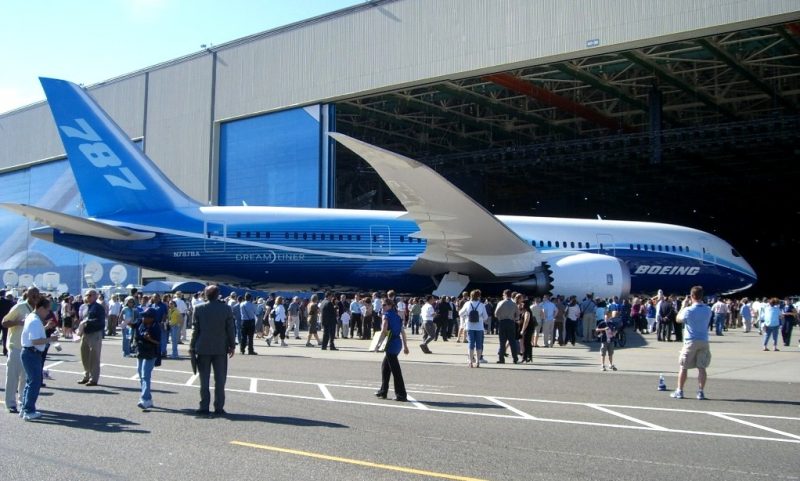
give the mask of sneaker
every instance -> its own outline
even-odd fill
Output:
[[[16,406],[12,406],[8,408],[8,412],[12,414],[18,414],[19,412]]]
[[[41,418],[42,414],[39,412],[34,412],[30,413],[25,413],[22,418],[26,421],[29,421]]]
[[[306,345],[306,347],[313,347],[312,343],[311,342],[307,342]]]
[[[266,338],[266,342],[269,348],[270,346],[271,348],[271,338]]]
[[[672,398],[678,399],[682,399],[684,398],[683,391],[679,389],[678,389],[671,393],[670,396]]]
[[[698,390],[696,397],[697,400],[705,400],[707,399],[704,394],[704,391],[702,390]]]
[[[611,370],[613,371],[617,371],[617,367],[616,369],[615,365],[611,364],[610,367]]]
[[[601,370],[605,372],[606,370],[607,372],[607,369],[605,365],[604,364],[601,368]]]
[[[53,376],[52,378],[49,371],[50,370],[44,370],[43,373],[43,378],[49,380],[54,380]]]

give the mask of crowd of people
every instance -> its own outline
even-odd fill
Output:
[[[789,299],[705,298],[700,290],[682,298],[659,292],[656,296],[597,299],[593,295],[532,297],[506,290],[501,298],[486,298],[478,289],[455,297],[401,297],[390,291],[383,293],[295,296],[271,296],[253,299],[252,294],[220,296],[217,288],[210,299],[208,290],[196,293],[112,295],[109,300],[93,289],[76,296],[65,295],[55,299],[32,286],[18,300],[0,290],[0,318],[2,322],[3,354],[7,356],[5,403],[7,409],[31,420],[39,416],[35,408],[38,391],[50,374],[42,368],[49,349],[59,337],[79,339],[84,375],[77,383],[94,387],[99,381],[103,337],[121,335],[123,357],[136,357],[142,386],[138,406],[146,410],[153,406],[149,384],[152,371],[163,359],[179,357],[178,345],[187,342],[187,328],[194,326],[194,336],[200,332],[198,314],[210,310],[202,307],[213,301],[216,310],[230,316],[230,340],[226,328],[214,334],[226,342],[212,350],[215,354],[200,369],[228,370],[219,357],[232,356],[236,346],[241,354],[256,355],[254,339],[263,339],[269,347],[287,347],[293,340],[307,346],[336,351],[337,338],[372,340],[373,334],[390,339],[382,369],[382,386],[377,395],[385,398],[390,376],[394,376],[397,400],[405,400],[405,390],[397,356],[408,349],[405,329],[421,337],[420,350],[429,354],[432,341],[466,343],[467,365],[473,369],[488,361],[483,357],[485,335],[497,335],[500,342],[496,362],[502,364],[510,355],[514,363],[533,362],[533,349],[576,344],[579,340],[600,342],[601,369],[616,371],[614,347],[617,334],[627,326],[660,342],[684,342],[678,389],[673,395],[680,398],[687,367],[701,369],[698,398],[704,398],[705,369],[710,361],[710,351],[696,348],[712,333],[720,337],[733,328],[763,333],[762,350],[778,350],[778,332],[783,346],[790,346],[793,327],[798,321],[798,304]],[[215,400],[216,409],[224,412],[224,375],[222,399]],[[201,403],[201,411],[209,411],[207,395]],[[214,344],[206,337],[203,346]],[[707,310],[693,307],[702,304]],[[196,354],[193,344],[189,352]]]

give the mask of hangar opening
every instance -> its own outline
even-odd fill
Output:
[[[619,219],[661,222],[690,226],[713,233],[731,242],[753,265],[760,277],[755,291],[762,294],[789,294],[794,287],[784,271],[799,267],[793,254],[800,245],[791,225],[800,221],[800,210],[793,198],[800,171],[800,25],[793,23],[759,27],[700,38],[438,82],[340,101],[335,104],[335,130],[429,164],[495,214]],[[341,208],[400,209],[400,204],[366,163],[337,145],[335,205]]]

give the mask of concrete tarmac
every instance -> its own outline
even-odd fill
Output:
[[[641,336],[628,331],[629,345],[616,351],[617,372],[600,372],[598,344],[534,349],[533,364],[496,364],[497,336],[487,336],[486,355],[489,363],[476,370],[466,367],[466,345],[454,342],[433,342],[429,356],[420,352],[418,336],[409,336],[410,355],[400,357],[411,403],[376,398],[382,354],[366,352],[367,340],[338,339],[336,352],[304,347],[305,340],[288,340],[289,348],[271,347],[257,341],[258,356],[236,355],[230,362],[225,417],[197,417],[198,383],[185,356],[187,345],[181,346],[182,360],[167,360],[153,373],[154,408],[145,412],[136,407],[139,386],[134,359],[122,358],[119,337],[104,340],[100,386],[86,387],[76,384],[81,372],[77,343],[63,342],[64,350],[49,357],[48,365],[54,379],[43,390],[37,407],[45,414],[40,421],[26,422],[7,412],[0,413],[0,448],[6,454],[0,466],[0,479],[23,480],[62,479],[149,479],[402,480],[675,479],[799,479],[800,403],[798,396],[800,351],[796,346],[763,353],[757,335],[730,331],[711,338],[713,356],[705,402],[693,399],[696,373],[691,372],[683,401],[656,390],[659,372],[664,374],[669,389],[674,389],[679,343],[656,343],[653,335]]]

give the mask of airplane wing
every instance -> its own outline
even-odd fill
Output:
[[[411,236],[427,239],[427,247],[420,259],[445,267],[474,263],[496,276],[511,276],[529,274],[536,265],[536,249],[527,243],[483,207],[432,169],[419,162],[360,141],[339,133],[329,133],[333,138],[364,159],[372,166],[408,211],[406,216],[416,222],[420,230]]]
[[[23,204],[0,203],[0,207],[15,212],[35,221],[55,228],[64,233],[96,237],[115,240],[142,240],[152,238],[155,234],[148,232],[140,232],[106,224],[101,222]]]

